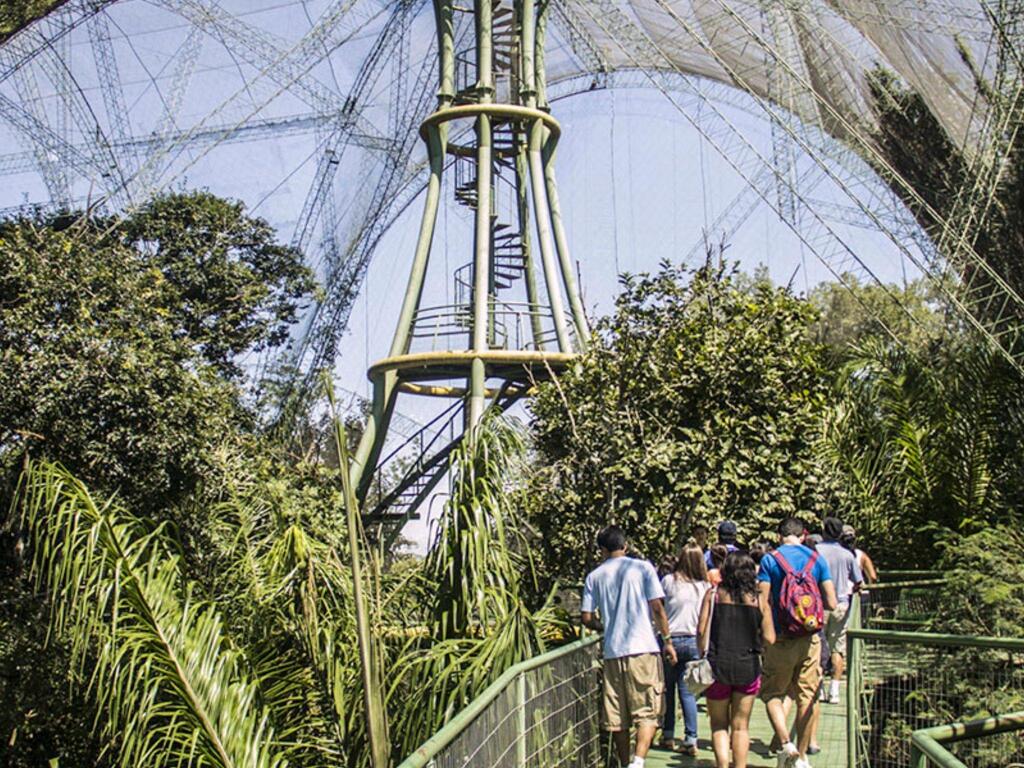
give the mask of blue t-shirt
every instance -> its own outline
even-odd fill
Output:
[[[704,553],[704,558],[706,566],[709,570],[713,568],[713,564],[712,559],[710,548]],[[737,546],[733,544],[725,544],[728,553],[730,553],[738,550]]]
[[[785,573],[775,558],[777,553],[782,555],[793,571],[800,572],[806,565],[813,552],[810,548],[802,545],[786,545],[779,546],[774,552],[766,554],[761,560],[758,576],[758,582],[767,582],[771,584],[770,600],[776,632],[781,632],[781,625],[778,613],[778,608],[781,586]],[[821,590],[823,583],[832,579],[827,562],[819,555],[814,565],[812,573]],[[824,602],[824,594],[822,590],[822,598]]]
[[[664,598],[665,594],[654,568],[648,561],[627,557],[616,557],[608,559],[586,577],[581,607],[582,612],[597,612],[604,626],[603,653],[605,659],[651,653],[658,654],[660,649],[652,623],[649,601]]]

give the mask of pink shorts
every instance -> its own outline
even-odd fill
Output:
[[[705,695],[708,700],[728,700],[733,693],[744,695],[755,695],[759,692],[761,685],[761,676],[759,676],[751,683],[744,686],[732,686],[716,681],[706,689]]]

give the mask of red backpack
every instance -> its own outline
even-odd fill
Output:
[[[794,571],[781,552],[776,551],[772,554],[784,573],[779,594],[778,619],[783,634],[792,637],[799,637],[816,634],[822,627],[824,620],[823,603],[819,587],[812,572],[819,555],[814,551],[800,572]]]

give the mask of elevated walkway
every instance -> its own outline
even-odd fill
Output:
[[[839,705],[820,704],[817,740],[822,751],[810,759],[817,768],[986,768],[1024,765],[1024,639],[954,636],[923,632],[927,618],[940,612],[938,584],[934,580],[908,577],[903,581],[875,586],[864,601],[855,597],[848,640],[848,679]],[[599,721],[601,674],[599,637],[588,637],[512,667],[398,768],[605,768],[616,765]],[[681,768],[714,766],[707,715],[701,702],[699,723],[700,751],[696,758],[656,749],[647,757],[649,768]],[[750,766],[775,766],[768,754],[771,732],[763,704],[756,703],[752,719]]]

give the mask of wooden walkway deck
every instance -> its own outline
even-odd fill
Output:
[[[811,764],[817,768],[843,768],[847,763],[845,683],[843,689],[843,699],[840,704],[819,704],[820,716],[818,731],[818,743],[822,750],[819,754],[809,757]],[[656,748],[651,751],[646,762],[647,768],[714,768],[715,764],[710,742],[710,729],[703,700],[700,700],[698,725],[699,753],[697,757],[689,757]],[[775,768],[778,759],[768,757],[768,747],[773,733],[764,706],[759,700],[755,705],[750,725],[751,737],[751,748],[748,765],[752,768]],[[677,718],[677,733],[681,732],[682,718],[680,712]]]

